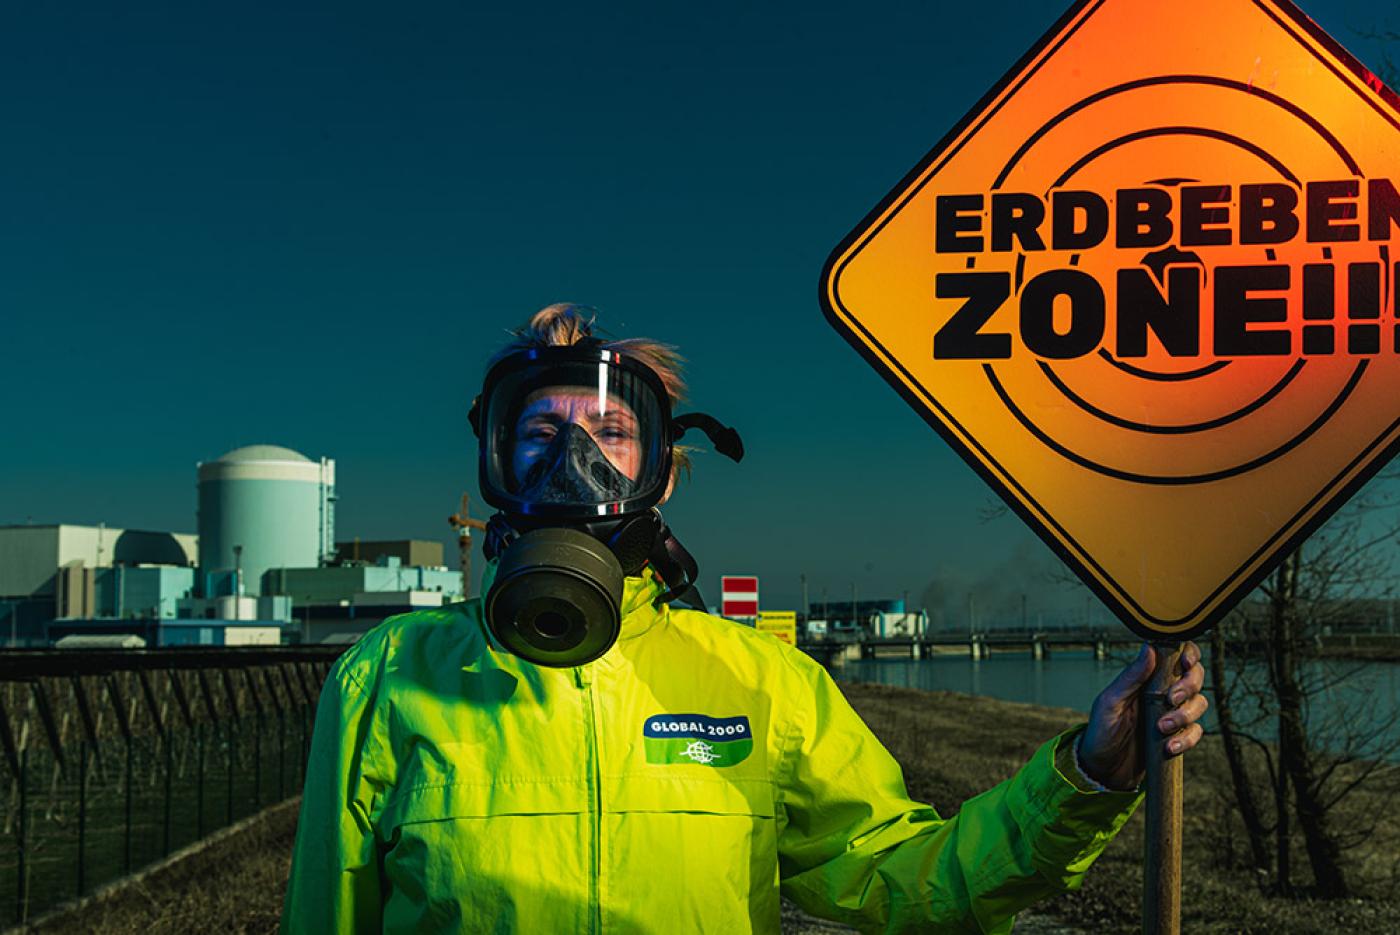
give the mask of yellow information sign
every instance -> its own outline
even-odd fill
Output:
[[[756,629],[762,632],[766,632],[791,645],[796,645],[796,611],[761,611],[755,625]]]
[[[1076,4],[834,251],[822,276],[822,304],[829,320],[1137,633],[1149,638],[1187,638],[1209,627],[1400,449],[1400,99],[1295,7],[1280,0],[1085,0]]]

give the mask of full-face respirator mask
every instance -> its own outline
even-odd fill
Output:
[[[657,602],[670,601],[693,589],[697,575],[696,563],[667,527],[657,507],[671,483],[673,445],[692,427],[704,431],[719,452],[738,462],[744,453],[738,433],[705,414],[672,415],[665,386],[653,370],[625,353],[590,339],[571,346],[522,349],[503,358],[490,369],[469,417],[480,446],[480,484],[483,498],[499,511],[488,520],[484,546],[486,557],[499,562],[482,608],[489,633],[505,649],[536,664],[555,667],[579,666],[603,655],[619,638],[624,580],[651,566],[667,587]]]

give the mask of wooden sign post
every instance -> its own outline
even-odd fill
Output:
[[[1156,665],[1150,682],[1143,692],[1142,733],[1145,754],[1146,820],[1145,856],[1142,914],[1144,935],[1179,935],[1181,912],[1181,862],[1183,779],[1183,762],[1180,757],[1166,758],[1164,746],[1167,738],[1157,729],[1157,722],[1173,707],[1166,693],[1178,675],[1182,643],[1152,642]]]

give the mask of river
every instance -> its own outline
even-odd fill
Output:
[[[1028,652],[997,654],[977,662],[962,656],[941,656],[923,660],[892,659],[848,660],[832,670],[837,680],[855,680],[923,690],[939,690],[978,695],[1043,706],[1063,707],[1087,712],[1096,696],[1131,658],[1126,654],[1097,661],[1089,651],[1058,651],[1046,660],[1035,661]],[[1390,742],[1400,739],[1400,663],[1330,660],[1308,664],[1305,674],[1336,683],[1319,693],[1309,716],[1310,727],[1336,738],[1348,726],[1357,734],[1391,723]],[[1253,729],[1264,740],[1276,737],[1271,719],[1265,719]],[[1203,721],[1207,732],[1216,729],[1212,712]],[[1392,749],[1385,758],[1400,763],[1400,749]],[[1253,710],[1237,702],[1241,718],[1248,718]],[[1373,752],[1386,744],[1383,738],[1362,752]],[[1263,682],[1263,671],[1252,673]],[[1337,750],[1338,741],[1327,745]]]

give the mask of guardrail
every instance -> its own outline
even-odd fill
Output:
[[[343,646],[329,647],[188,648],[147,650],[21,650],[0,652],[0,911],[20,923],[53,906],[134,871],[222,827],[300,792],[320,684]]]

